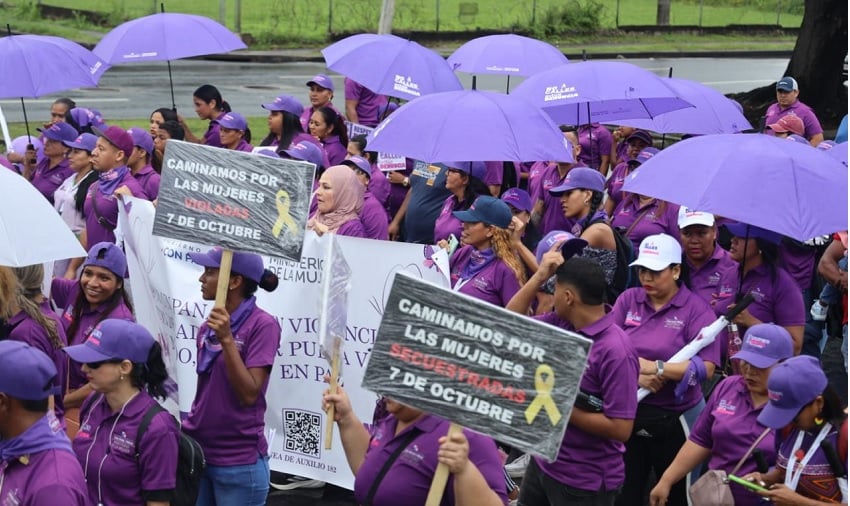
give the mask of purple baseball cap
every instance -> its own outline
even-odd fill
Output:
[[[598,170],[585,167],[575,167],[568,172],[565,178],[560,185],[549,190],[550,194],[556,196],[574,189],[579,189],[596,191],[600,192],[604,191],[605,179]]]
[[[129,133],[124,129],[118,126],[113,125],[106,128],[105,130],[93,129],[98,136],[104,138],[111,144],[124,153],[125,159],[129,157],[133,150],[134,144],[133,139]]]
[[[250,253],[234,251],[233,254],[231,271],[260,284],[264,271],[262,259],[259,255]],[[219,268],[221,264],[222,254],[223,249],[216,247],[204,253],[189,253],[190,260],[196,264],[204,267]]]
[[[148,155],[152,154],[154,147],[152,138],[149,132],[137,127],[132,127],[127,130],[131,137],[134,145],[144,150]]]
[[[101,322],[93,329],[84,343],[67,347],[63,350],[75,361],[81,363],[90,363],[111,360],[128,360],[133,363],[140,364],[146,363],[151,349],[156,342],[150,332],[140,324],[126,320],[116,319],[106,319]]]
[[[533,206],[531,198],[527,191],[515,187],[507,190],[502,194],[501,199],[503,201],[514,208],[521,211],[532,212]]]
[[[743,223],[730,223],[723,225],[733,236],[742,238],[761,239],[773,244],[778,245],[780,244],[782,236],[774,232],[754,226]]]
[[[55,366],[51,359],[43,352],[20,341],[4,340],[0,342],[0,391],[13,398],[25,400],[42,400],[59,393],[60,387],[53,386],[54,380],[58,374]]]
[[[765,369],[793,356],[793,342],[790,333],[783,327],[770,323],[758,324],[748,328],[745,334],[741,350],[729,358],[744,361],[760,369]]]
[[[61,142],[68,141],[72,141],[77,138],[79,134],[77,130],[69,124],[65,122],[53,123],[49,128],[37,128],[38,132],[42,132],[45,138]]]
[[[299,117],[303,112],[303,105],[295,98],[289,95],[283,94],[276,97],[273,102],[261,104],[261,107],[270,111],[283,111],[288,112]]]
[[[767,427],[775,429],[781,429],[793,421],[800,411],[804,407],[822,394],[828,383],[826,376],[821,367],[818,359],[810,356],[802,355],[790,358],[773,368],[768,379],[768,401],[757,418],[758,422]]]
[[[636,139],[645,142],[648,146],[652,146],[653,143],[651,135],[647,132],[643,130],[637,130],[627,137],[626,142],[628,143],[631,141]]]
[[[305,161],[315,164],[318,169],[324,168],[323,163],[323,154],[320,148],[311,142],[303,141],[290,146],[288,149],[279,152],[287,155],[288,158]]]
[[[104,268],[110,271],[121,279],[126,278],[127,268],[126,257],[121,249],[113,243],[105,242],[96,243],[90,250],[82,266],[96,266]]]
[[[512,214],[507,204],[497,198],[490,196],[479,196],[473,203],[468,210],[452,212],[454,216],[463,222],[482,222],[489,225],[493,225],[505,229],[510,225],[512,218]]]
[[[306,83],[306,86],[310,86],[314,84],[334,92],[334,85],[331,79],[327,75],[323,74],[318,74]]]
[[[247,122],[245,118],[240,114],[236,112],[229,112],[217,120],[218,123],[221,127],[236,130],[245,131],[247,128]]]
[[[582,251],[588,244],[586,240],[577,237],[570,233],[565,231],[556,230],[550,232],[544,236],[538,244],[535,251],[535,255],[538,265],[542,260],[543,255],[553,247],[557,243],[562,242],[561,252],[565,260],[569,259]]]
[[[476,178],[483,181],[487,173],[487,169],[484,162],[477,161],[475,162],[443,162],[443,164],[450,169],[456,170]]]
[[[90,126],[96,128],[103,128],[104,124],[102,116],[98,110],[79,107],[71,109],[69,113],[70,115],[80,128]]]
[[[367,160],[360,156],[352,156],[339,163],[342,165],[344,165],[361,170],[368,176],[371,178],[371,164]]]
[[[631,166],[637,166],[641,165],[656,155],[660,151],[656,148],[652,147],[647,147],[640,152],[635,158],[626,162]]]
[[[95,147],[97,140],[97,136],[89,133],[83,133],[74,140],[72,141],[63,141],[64,145],[70,148],[83,150],[91,154]]]

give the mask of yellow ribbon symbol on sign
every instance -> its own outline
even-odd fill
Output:
[[[279,214],[275,223],[272,229],[272,233],[275,238],[279,237],[284,224],[291,234],[297,234],[298,228],[297,224],[293,218],[289,215],[291,198],[285,190],[279,190],[276,195],[276,207]]]
[[[546,364],[540,364],[536,370],[535,375],[535,388],[537,395],[533,401],[525,411],[525,416],[528,424],[531,424],[538,414],[541,408],[545,409],[552,425],[555,426],[560,420],[562,416],[550,394],[554,386],[554,373],[551,367]]]

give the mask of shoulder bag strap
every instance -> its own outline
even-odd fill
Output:
[[[390,468],[400,455],[405,448],[418,436],[420,432],[416,427],[412,427],[410,431],[406,434],[389,458],[387,459],[374,480],[371,486],[363,506],[371,506],[380,484]]]
[[[758,445],[773,429],[767,428],[762,433],[755,441],[751,446],[733,469],[729,474],[735,475],[744,463],[750,456]]]
[[[152,420],[156,415],[165,410],[159,403],[155,402],[146,412],[143,417],[137,430],[135,441],[135,459],[138,461],[140,457],[140,443],[144,434],[149,426]]]
[[[651,209],[651,205],[638,214],[635,219],[630,226],[626,228],[623,234],[626,238],[629,238],[629,234],[634,228],[643,218]]]

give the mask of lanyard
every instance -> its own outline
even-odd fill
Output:
[[[454,291],[460,291],[461,288],[473,278],[472,277],[465,279],[459,278],[455,284],[452,289]]]
[[[796,489],[803,472],[804,468],[814,454],[819,448],[821,443],[830,431],[832,427],[831,423],[826,423],[815,438],[810,447],[798,464],[796,452],[800,449],[806,431],[800,430],[794,445],[791,450],[787,467],[784,484],[793,491]],[[795,473],[795,466],[799,465]]]

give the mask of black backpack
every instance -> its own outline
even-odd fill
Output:
[[[171,506],[194,506],[198,496],[201,478],[205,465],[205,461],[203,451],[199,443],[179,430],[177,473],[175,490],[170,502]],[[156,402],[145,414],[141,421],[135,440],[135,456],[137,463],[140,456],[139,445],[142,438],[152,420],[159,412],[167,411]],[[175,423],[180,424],[169,415]]]
[[[634,248],[631,240],[627,237],[619,230],[613,227],[605,220],[600,218],[589,223],[585,228],[598,223],[603,223],[609,226],[613,233],[616,246],[617,264],[612,283],[608,287],[608,301],[611,305],[625,289],[632,287],[636,279],[629,264],[635,260]]]

